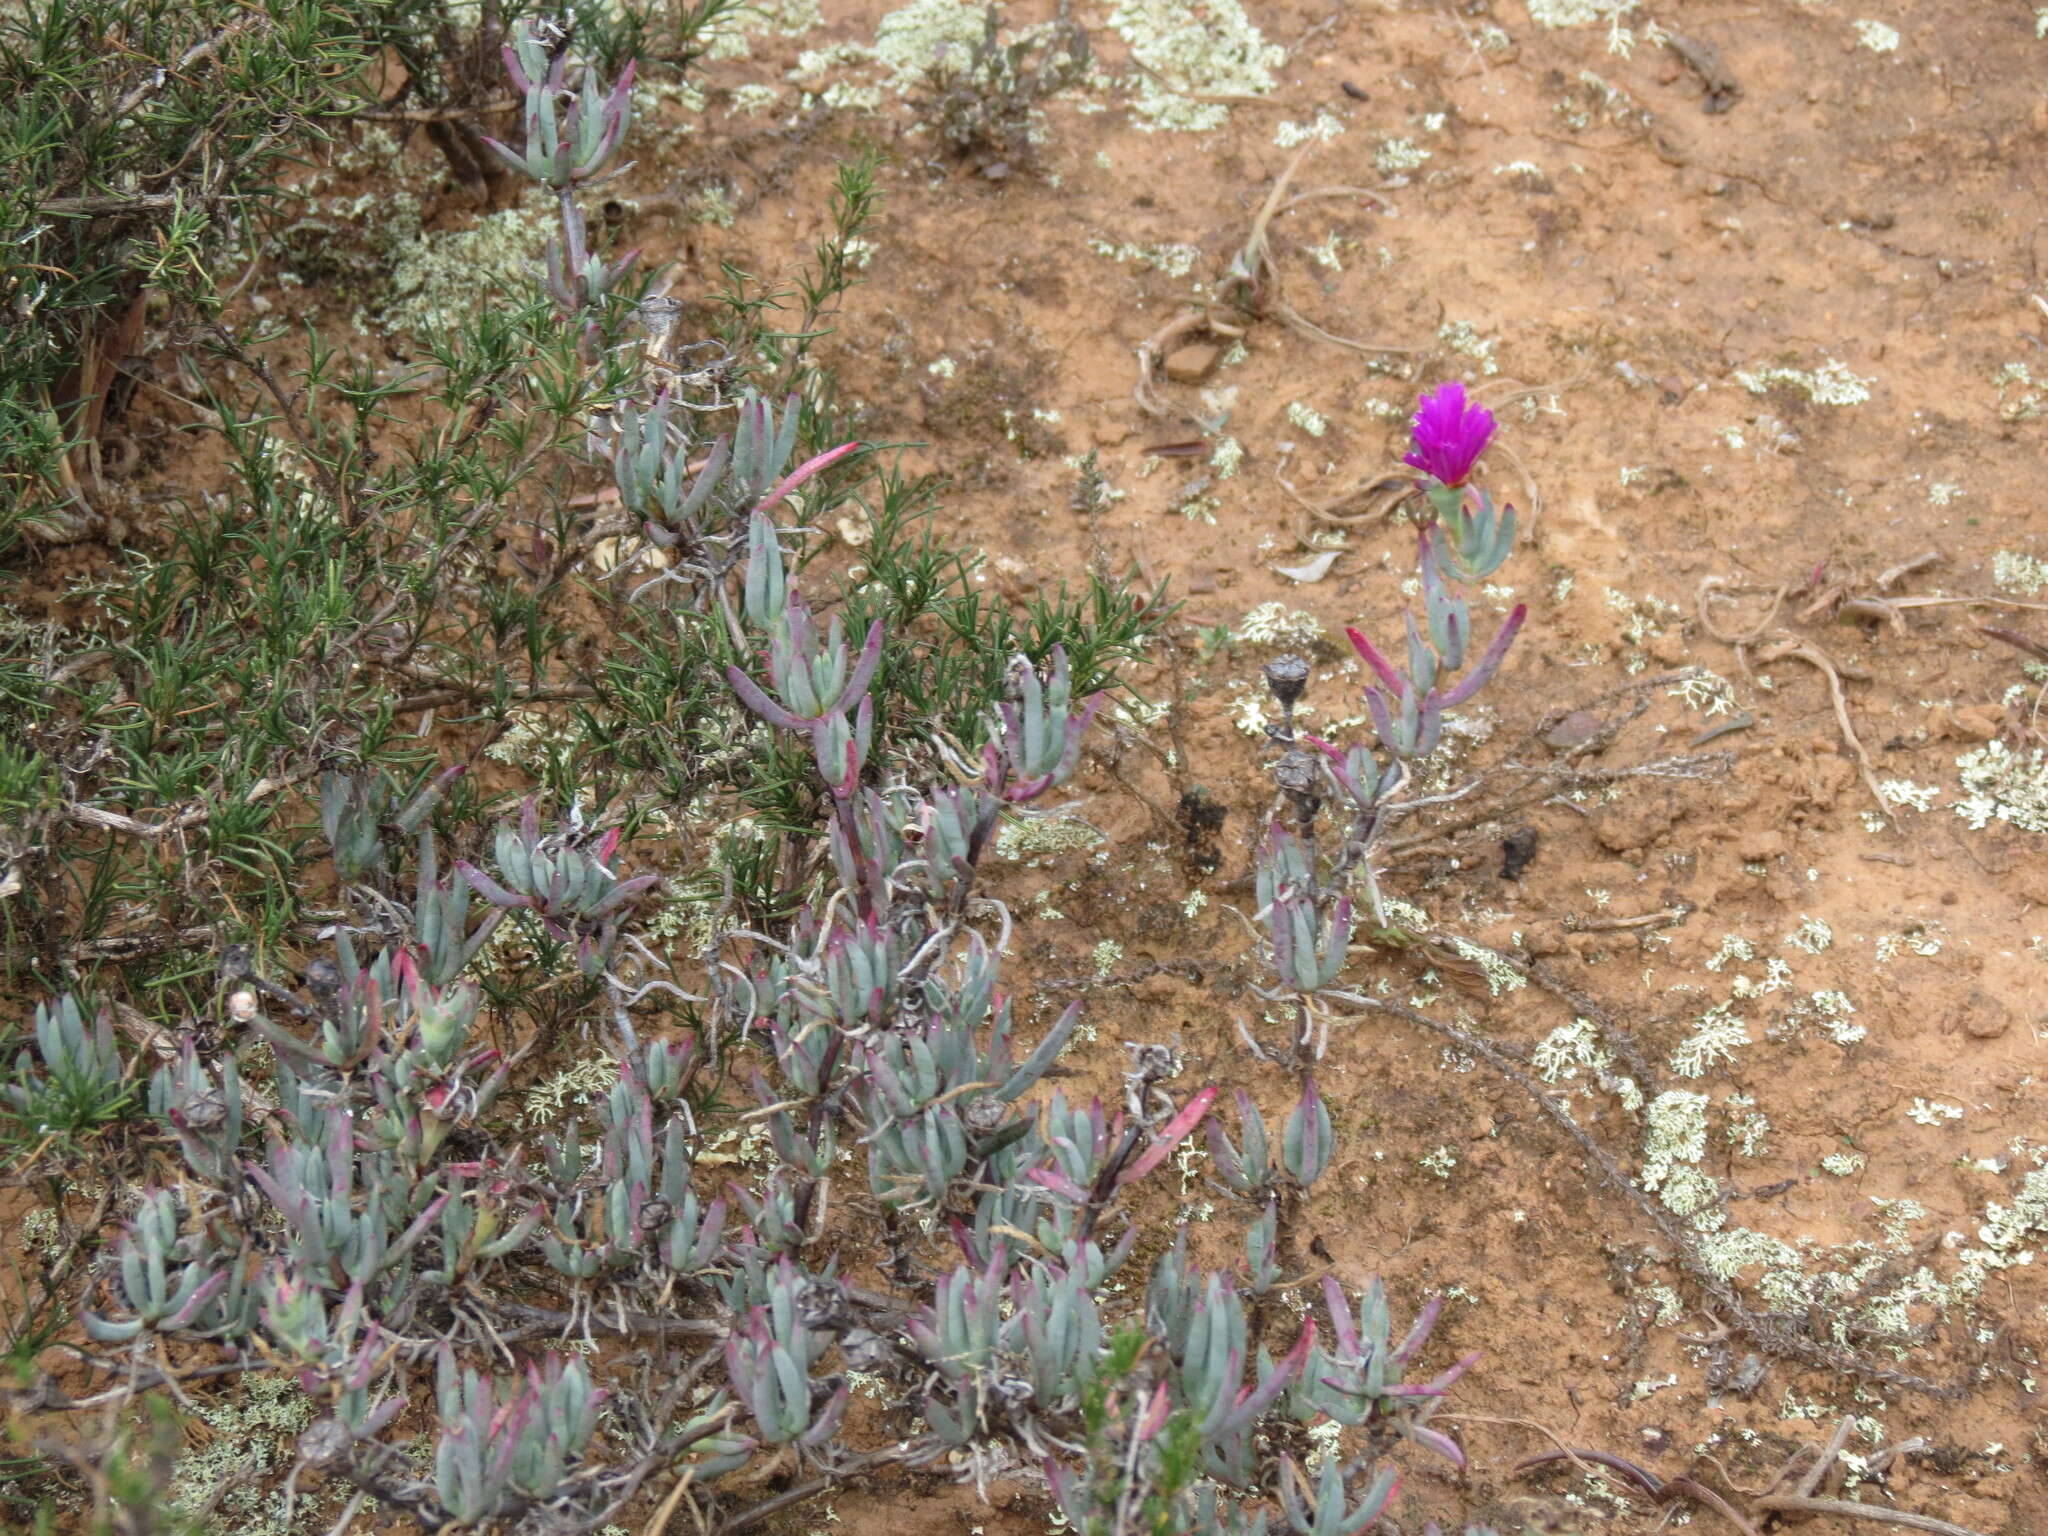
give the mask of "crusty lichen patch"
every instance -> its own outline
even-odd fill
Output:
[[[980,41],[984,33],[986,8],[976,0],[913,0],[910,4],[883,17],[877,27],[873,55],[891,71],[890,85],[902,94],[916,85],[942,56],[951,54],[964,59]]]
[[[1063,814],[1051,816],[1016,817],[1005,822],[998,832],[995,847],[997,857],[1005,860],[1030,861],[1046,856],[1081,851],[1092,848],[1106,841],[1105,834],[1078,815]]]
[[[536,196],[517,206],[483,216],[454,230],[422,232],[398,250],[391,281],[391,300],[383,315],[387,322],[412,331],[448,329],[473,315],[487,299],[531,294],[556,217]]]
[[[1143,130],[1210,131],[1229,121],[1229,105],[1202,97],[1266,94],[1277,86],[1275,72],[1285,61],[1286,49],[1268,42],[1237,0],[1124,0],[1110,15],[1108,25],[1123,39],[1140,68],[1132,80],[1136,93],[1132,111],[1136,126]]]
[[[1869,401],[1871,380],[1859,377],[1838,360],[1825,355],[1819,365],[1808,370],[1785,365],[1773,365],[1735,372],[1734,379],[1752,394],[1761,395],[1780,387],[1799,390],[1815,405],[1839,407],[1861,404]]]
[[[1552,29],[1589,26],[1611,22],[1630,13],[1636,8],[1637,0],[1526,0],[1531,19],[1541,25]]]
[[[2024,597],[2032,596],[2048,588],[2048,562],[2025,552],[2001,549],[1994,553],[1992,565],[1993,580],[2000,590]]]
[[[1981,829],[1994,819],[2025,831],[2048,834],[2048,754],[2038,749],[2019,753],[1997,739],[1956,759],[1965,794],[1953,806],[1971,827]]]

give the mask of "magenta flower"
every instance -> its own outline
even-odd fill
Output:
[[[1464,484],[1495,431],[1495,419],[1490,411],[1468,402],[1463,382],[1450,381],[1432,393],[1422,394],[1412,425],[1413,449],[1404,456],[1404,462],[1452,488]]]

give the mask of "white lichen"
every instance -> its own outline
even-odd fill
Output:
[[[1083,851],[1106,841],[1106,835],[1080,816],[1068,813],[1049,816],[1016,817],[1006,821],[996,835],[995,852],[1000,859],[1016,861],[1049,855]]]
[[[1348,242],[1339,232],[1332,230],[1322,242],[1305,245],[1302,249],[1304,255],[1326,270],[1341,273],[1344,269],[1341,253],[1342,247]],[[1364,407],[1375,414],[1382,414],[1373,407],[1383,405],[1378,401],[1368,401]]]
[[[271,1475],[293,1462],[293,1441],[317,1416],[316,1406],[289,1373],[247,1376],[231,1399],[201,1406],[197,1413],[207,1430],[195,1448],[176,1459],[168,1499],[172,1514],[195,1520],[205,1511],[208,1529],[233,1529],[241,1536],[284,1536],[298,1524],[287,1519],[288,1508],[283,1489]]]
[[[1916,1097],[1907,1112],[1907,1118],[1917,1124],[1930,1127],[1938,1127],[1949,1121],[1960,1120],[1965,1112],[1960,1106]]]
[[[1275,146],[1284,149],[1291,149],[1312,141],[1328,142],[1343,134],[1347,125],[1326,109],[1319,112],[1313,121],[1305,124],[1284,119],[1277,127],[1274,140]]]
[[[2000,590],[2022,597],[2032,596],[2048,588],[2048,562],[2025,552],[2000,549],[1993,554],[1992,575],[1994,583]]]
[[[1449,321],[1439,326],[1437,338],[1448,350],[1472,358],[1477,364],[1482,374],[1491,375],[1498,373],[1499,367],[1496,355],[1498,338],[1482,336],[1469,321]]]
[[[1374,165],[1384,177],[1399,177],[1418,169],[1432,157],[1432,152],[1416,144],[1409,138],[1392,138],[1382,140],[1374,152]]]
[[[1491,997],[1499,997],[1527,986],[1526,978],[1493,949],[1473,943],[1461,936],[1452,935],[1449,945],[1463,958],[1477,967],[1485,980]]]
[[[1724,935],[1719,951],[1704,962],[1705,968],[1712,972],[1718,972],[1732,961],[1748,961],[1754,958],[1756,953],[1753,945],[1741,935],[1730,933]]]
[[[1645,1131],[1644,1158],[1641,1180],[1645,1188],[1654,1190],[1671,1177],[1675,1169],[1683,1165],[1697,1163],[1706,1151],[1708,1098],[1705,1094],[1673,1089],[1659,1094],[1644,1110]]]
[[[911,0],[910,4],[883,17],[877,25],[872,55],[890,71],[889,86],[900,94],[907,94],[921,83],[935,64],[964,62],[984,36],[986,10],[981,5],[955,0]]]
[[[1799,1252],[1778,1238],[1743,1227],[1726,1227],[1718,1231],[1701,1234],[1696,1240],[1696,1250],[1705,1266],[1718,1280],[1732,1280],[1744,1270],[1761,1266],[1781,1276],[1798,1276],[1803,1273]]]
[[[457,229],[420,234],[399,247],[391,275],[391,299],[382,316],[390,325],[417,331],[449,329],[474,315],[487,299],[512,294],[526,297],[539,275],[543,251],[556,223],[554,213],[537,200],[481,216]]]
[[[573,718],[542,707],[531,707],[512,711],[508,717],[506,727],[494,742],[484,749],[484,755],[500,762],[537,771],[545,770],[553,756],[573,750],[582,740]]]
[[[2048,834],[2048,753],[2038,748],[2018,753],[1998,739],[1957,757],[1956,763],[1965,793],[1952,807],[1973,829],[1982,829],[1995,819],[2025,831]]]
[[[1717,1063],[1733,1060],[1737,1051],[1750,1042],[1746,1023],[1732,1015],[1729,1004],[1723,1003],[1697,1019],[1694,1032],[1670,1053],[1670,1066],[1678,1075],[1691,1078],[1701,1077]]]
[[[1247,610],[1230,637],[1239,643],[1309,647],[1326,634],[1325,626],[1320,618],[1304,610],[1290,610],[1283,602],[1271,601]]]
[[[1532,20],[1548,29],[1570,28],[1612,23],[1634,11],[1638,0],[1527,0],[1527,9]]]
[[[1703,668],[1696,668],[1667,691],[1667,696],[1679,699],[1692,708],[1709,717],[1732,712],[1735,704],[1733,685],[1718,674]]]
[[[1940,793],[1937,786],[1924,786],[1905,779],[1888,779],[1878,782],[1879,795],[1889,804],[1924,811],[1932,809]]]
[[[1771,1126],[1767,1117],[1757,1106],[1757,1101],[1748,1094],[1731,1094],[1724,1104],[1730,1116],[1724,1130],[1725,1137],[1737,1154],[1746,1157],[1762,1156]]]
[[[1835,941],[1831,927],[1821,919],[1804,915],[1801,924],[1782,941],[1785,945],[1817,955],[1829,948]]]
[[[1288,421],[1311,437],[1318,438],[1324,436],[1328,429],[1328,420],[1312,407],[1301,401],[1293,401],[1286,408],[1285,414]]]
[[[1424,1170],[1443,1180],[1448,1180],[1459,1162],[1454,1150],[1446,1145],[1440,1145],[1417,1160],[1419,1165]]]
[[[573,1062],[529,1089],[524,1102],[524,1120],[529,1127],[550,1124],[562,1118],[572,1107],[582,1108],[606,1096],[619,1078],[618,1058],[608,1054],[598,1054]]]
[[[1601,1045],[1596,1027],[1590,1019],[1578,1016],[1569,1024],[1556,1027],[1533,1049],[1531,1061],[1544,1081],[1552,1083],[1576,1077],[1581,1068],[1604,1074],[1612,1065],[1611,1054]]]
[[[1794,388],[1804,393],[1814,404],[1835,407],[1856,405],[1869,401],[1871,380],[1858,377],[1838,360],[1825,356],[1820,365],[1809,370],[1779,365],[1735,372],[1734,379],[1752,394],[1763,395],[1776,386]]]
[[[1193,244],[1175,243],[1151,245],[1134,242],[1116,242],[1100,237],[1091,237],[1087,242],[1088,248],[1098,254],[1120,263],[1154,269],[1176,280],[1187,276],[1201,258],[1201,249]]]
[[[1206,0],[1198,5],[1186,0],[1122,0],[1108,17],[1108,26],[1123,39],[1140,70],[1129,79],[1136,92],[1132,108],[1136,127],[1146,131],[1172,130],[1206,132],[1222,126],[1230,116],[1227,102],[1206,98],[1267,94],[1277,85],[1276,70],[1286,61],[1286,49],[1268,42],[1237,0]],[[966,8],[979,22],[979,8]]]

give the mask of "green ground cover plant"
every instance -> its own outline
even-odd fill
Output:
[[[1163,611],[1157,597],[1098,580],[1012,610],[974,589],[973,562],[927,530],[937,490],[841,432],[829,385],[808,368],[874,204],[872,157],[841,172],[831,233],[791,293],[730,281],[721,332],[687,340],[653,274],[593,235],[584,205],[626,142],[639,26],[617,36],[488,11],[519,111],[516,136],[456,141],[551,195],[556,223],[540,291],[423,337],[416,362],[386,370],[332,337],[238,314],[222,261],[262,242],[278,166],[361,109],[372,66],[395,52],[433,105],[463,88],[446,14],[318,7],[231,13],[103,4],[7,18],[13,136],[42,155],[17,200],[7,462],[19,536],[94,518],[114,327],[153,316],[188,350],[224,478],[70,597],[70,620],[6,630],[5,953],[11,988],[42,993],[0,1096],[11,1170],[51,1198],[51,1251],[28,1270],[8,1340],[21,1412],[107,1415],[94,1442],[29,1434],[7,1480],[11,1506],[47,1528],[204,1529],[229,1500],[288,1530],[308,1481],[439,1527],[597,1530],[656,1482],[732,1532],[857,1473],[965,1457],[973,1475],[1030,1466],[1076,1529],[1361,1531],[1393,1491],[1378,1456],[1399,1434],[1457,1456],[1424,1422],[1442,1387],[1401,1381],[1429,1326],[1395,1349],[1377,1291],[1271,1359],[1258,1300],[1276,1281],[1273,1208],[1250,1228],[1251,1291],[1173,1251],[1156,1264],[1144,1304],[1104,1319],[1094,1297],[1138,1239],[1124,1200],[1207,1116],[1215,1089],[1170,1095],[1171,1055],[1141,1053],[1123,1105],[1025,1102],[1076,1028],[1073,1008],[1039,1041],[1018,1041],[998,972],[1002,907],[975,887],[998,825],[1073,775],[1095,716]],[[184,1485],[164,1427],[200,1380],[276,1378],[297,1432],[281,1490]],[[606,1041],[594,1111],[533,1126],[505,1100],[519,1057],[542,1041]],[[857,1157],[906,1301],[850,1286],[827,1255],[832,1181]],[[594,583],[572,573],[577,493],[606,477],[640,561]],[[1247,1194],[1298,1190],[1328,1162],[1329,1118],[1308,1088],[1274,1167],[1240,1165]],[[443,758],[422,717],[476,740],[530,734],[532,780],[518,796]],[[810,564],[809,526],[856,505],[874,529],[859,576]],[[897,1382],[916,1409],[897,1434],[847,1435],[853,1381]],[[1350,1424],[1358,1443],[1306,1473],[1265,1427]],[[694,951],[659,950],[649,921],[665,884],[699,892]],[[652,830],[697,832],[688,869],[625,873]],[[727,1126],[766,1140],[736,1181],[697,1168]],[[564,664],[574,626],[594,608],[614,640],[593,666]],[[81,1391],[48,1374],[52,1348],[93,1378]],[[100,1205],[79,1221],[60,1192],[82,1178]]]
[[[1022,1484],[1049,1526],[1094,1536],[1353,1536],[1401,1530],[1404,1476],[1457,1509],[1466,1454],[1447,1399],[1478,1361],[1442,1345],[1442,1296],[1404,1311],[1378,1277],[1336,1273],[1303,1235],[1303,1209],[1341,1150],[1325,1087],[1331,1031],[1365,1020],[1422,1031],[1523,1091],[1746,1341],[1869,1383],[1939,1390],[1748,1306],[1672,1192],[1704,1185],[1705,1098],[1656,1084],[1596,1005],[1525,1057],[1364,980],[1358,951],[1421,956],[1509,991],[1534,971],[1447,931],[1382,887],[1389,844],[1487,785],[1451,787],[1446,722],[1482,696],[1530,621],[1519,601],[1482,637],[1471,610],[1517,553],[1517,516],[1473,481],[1506,428],[1456,380],[1422,394],[1386,510],[1413,559],[1400,637],[1347,632],[1364,684],[1350,728],[1302,729],[1316,664],[1266,646],[1252,730],[1272,792],[1241,902],[1256,1003],[1239,1026],[1248,1057],[1286,1085],[1281,1111],[1194,1074],[1161,1032],[1091,1094],[1070,1081],[1087,1011],[1020,982],[997,854],[1063,824],[1076,783],[1141,718],[1173,592],[1099,572],[1009,597],[938,527],[948,488],[861,433],[824,345],[871,252],[887,157],[856,144],[821,195],[823,235],[786,279],[726,268],[704,292],[616,238],[604,203],[636,151],[635,85],[701,89],[744,17],[728,0],[560,8],[514,0],[26,0],[0,9],[0,143],[20,171],[0,200],[0,940],[0,1169],[29,1207],[6,1283],[0,1508],[23,1529],[137,1532],[344,1530],[375,1515],[435,1531],[771,1530],[857,1479]],[[1052,24],[1007,35],[995,10],[903,75],[937,144],[996,182],[1034,165],[1047,100],[1094,78],[1087,33],[1062,7]],[[480,303],[457,313],[399,279],[394,231],[310,209],[346,155],[379,153],[416,133],[503,241],[463,245]],[[1158,396],[1152,352],[1204,329],[1234,344],[1265,320],[1332,342],[1281,297],[1271,235],[1297,154],[1219,290],[1139,348],[1139,406]],[[169,499],[137,506],[116,484],[142,450],[121,422],[170,357],[194,462]],[[1645,1110],[1647,1176],[1633,1181],[1546,1086],[1579,1069]],[[346,321],[247,301],[259,265],[334,276],[360,304]],[[1264,45],[1167,102],[1210,113],[1268,79]],[[1529,794],[1612,782],[1565,759],[1526,774]],[[1719,1496],[1606,1459],[1660,1505]],[[1118,494],[1088,454],[1073,510],[1097,519]],[[104,548],[45,592],[58,552],[90,537]],[[1697,753],[1629,772],[1703,777]],[[1206,631],[1205,667],[1251,638]],[[1224,1217],[1190,1238],[1191,1197]]]

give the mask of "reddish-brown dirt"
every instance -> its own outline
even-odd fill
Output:
[[[1669,49],[1605,51],[1603,29],[1545,31],[1518,6],[1258,7],[1273,40],[1315,32],[1267,103],[1208,135],[1150,135],[1055,100],[1041,173],[991,184],[933,162],[914,136],[897,158],[867,285],[847,304],[830,361],[866,405],[864,430],[930,445],[922,451],[956,479],[951,530],[1021,597],[1090,564],[1167,581],[1183,604],[1173,665],[1147,680],[1172,716],[1086,786],[1105,847],[1028,870],[1062,915],[1021,940],[1031,972],[1086,977],[1105,938],[1118,969],[1194,961],[1201,981],[1167,974],[1089,996],[1106,1088],[1126,1040],[1165,1040],[1186,1053],[1185,1083],[1246,1084],[1273,1112],[1285,1107],[1285,1077],[1250,1061],[1237,1031],[1259,1008],[1245,927],[1249,845],[1270,806],[1269,750],[1238,730],[1232,683],[1252,689],[1271,647],[1212,643],[1261,603],[1316,616],[1332,638],[1316,650],[1318,719],[1358,715],[1342,626],[1386,635],[1402,602],[1406,542],[1348,493],[1397,461],[1415,390],[1464,376],[1504,408],[1495,494],[1523,508],[1527,537],[1498,579],[1533,605],[1502,682],[1488,695],[1500,719],[1473,770],[1548,759],[1524,734],[1550,712],[1686,665],[1728,680],[1735,712],[1725,777],[1629,784],[1517,813],[1541,839],[1518,883],[1500,879],[1499,823],[1454,836],[1389,879],[1388,887],[1474,939],[1535,949],[1553,975],[1600,1001],[1661,1064],[1742,965],[1706,966],[1735,933],[1787,961],[1799,992],[1839,989],[1869,1036],[1847,1049],[1811,1030],[1779,1033],[1769,997],[1746,1010],[1751,1043],[1695,1081],[1716,1102],[1706,1172],[1732,1192],[1731,1221],[1797,1243],[1883,1242],[1875,1199],[1924,1206],[1905,1234],[1907,1270],[1970,1245],[2031,1161],[1972,1167],[2038,1135],[2047,857],[2039,834],[1960,818],[1955,759],[1991,733],[2039,741],[2016,659],[1980,623],[2044,631],[2039,613],[2016,607],[1927,606],[1871,621],[1814,598],[1877,594],[1876,577],[1929,552],[1892,595],[2013,597],[1993,585],[1998,550],[2040,553],[2046,538],[2038,424],[2012,418],[2007,365],[2043,366],[2037,260],[2047,102],[2028,7],[1934,3],[1886,7],[1895,52],[1861,46],[1852,7],[1689,4],[1657,19],[1716,49],[1741,92],[1727,112],[1704,111],[1701,77]],[[1698,1294],[1521,1091],[1382,1020],[1336,1026],[1324,1075],[1346,1143],[1306,1219],[1342,1275],[1382,1273],[1406,1305],[1456,1286],[1439,1358],[1482,1349],[1454,1404],[1722,1487],[1755,1488],[1845,1412],[1880,1420],[1885,1443],[1923,1435],[1938,1449],[1868,1497],[1988,1533],[2039,1530],[2037,1355],[2045,1296],[2036,1268],[1997,1272],[1975,1309],[1914,1312],[1911,1348],[1871,1352],[1897,1367],[1966,1389],[1953,1399],[1885,1389],[1774,1360],[1751,1396],[1713,1388],[1753,1347],[1707,1316],[1655,1321],[1644,1288]],[[1367,188],[1301,204],[1272,227],[1291,304],[1328,332],[1414,352],[1373,356],[1325,344],[1270,319],[1202,386],[1156,385],[1164,416],[1134,403],[1135,348],[1185,307],[1192,281],[1215,285],[1290,158],[1275,126],[1327,110],[1347,125],[1307,158],[1290,189]],[[1550,1448],[1527,1427],[1462,1427],[1473,1458],[1465,1506],[1505,1528],[1651,1530],[1670,1517],[1582,1480],[1508,1477],[1520,1457]],[[1535,988],[1489,997],[1425,980],[1413,959],[1362,953],[1359,982],[1434,1002],[1524,1046],[1570,1020],[1573,1010]],[[1943,786],[1934,810],[1896,809],[1897,827],[1868,825],[1877,808],[1855,768],[1819,669],[1793,657],[1762,661],[1794,636],[1833,661],[1875,778]],[[1709,716],[1651,689],[1652,707],[1597,761],[1611,767],[1678,752],[1730,713]],[[1194,493],[1214,498],[1207,522],[1175,509],[1214,472],[1148,450],[1227,410],[1238,473]],[[815,198],[768,197],[730,231],[731,253],[772,260],[815,226]],[[1867,382],[1869,398],[1831,407],[1777,386],[1759,395],[1735,374],[1833,360]],[[1213,876],[1192,875],[1171,809],[1200,785],[1230,810]],[[1309,559],[1307,504],[1349,513],[1343,554],[1307,586],[1273,573]],[[1746,1092],[1770,1123],[1760,1156],[1736,1157],[1722,1132],[1726,1097]],[[1090,244],[1199,247],[1183,280],[1111,261]],[[1065,457],[1090,451],[1126,496],[1089,517]],[[1758,589],[1713,615],[1721,633],[1766,632],[1738,651],[1701,622],[1702,584]],[[1374,163],[1385,139],[1410,139],[1431,156],[1398,187]],[[1610,1102],[1593,1118],[1633,1172],[1642,1129]],[[944,1528],[1036,1529],[1037,1505],[1002,1518],[969,1502]],[[848,1496],[837,1502],[848,1529],[900,1523],[901,1512]],[[1453,1508],[1437,1471],[1419,1462],[1415,1509]],[[827,38],[872,37],[870,7],[835,12]],[[1834,934],[1820,954],[1780,942],[1817,918]],[[1917,1099],[1965,1112],[1931,1127],[1908,1117]],[[1287,416],[1299,400],[1328,423],[1319,439]],[[1476,333],[1498,372],[1447,343]],[[1512,46],[1474,47],[1476,28],[1499,24]],[[1820,1168],[1846,1150],[1865,1162],[1849,1177]],[[1457,1159],[1447,1178],[1421,1165],[1439,1147]],[[1605,925],[1682,909],[1662,928]],[[1182,903],[1198,887],[1210,902],[1191,919]]]

